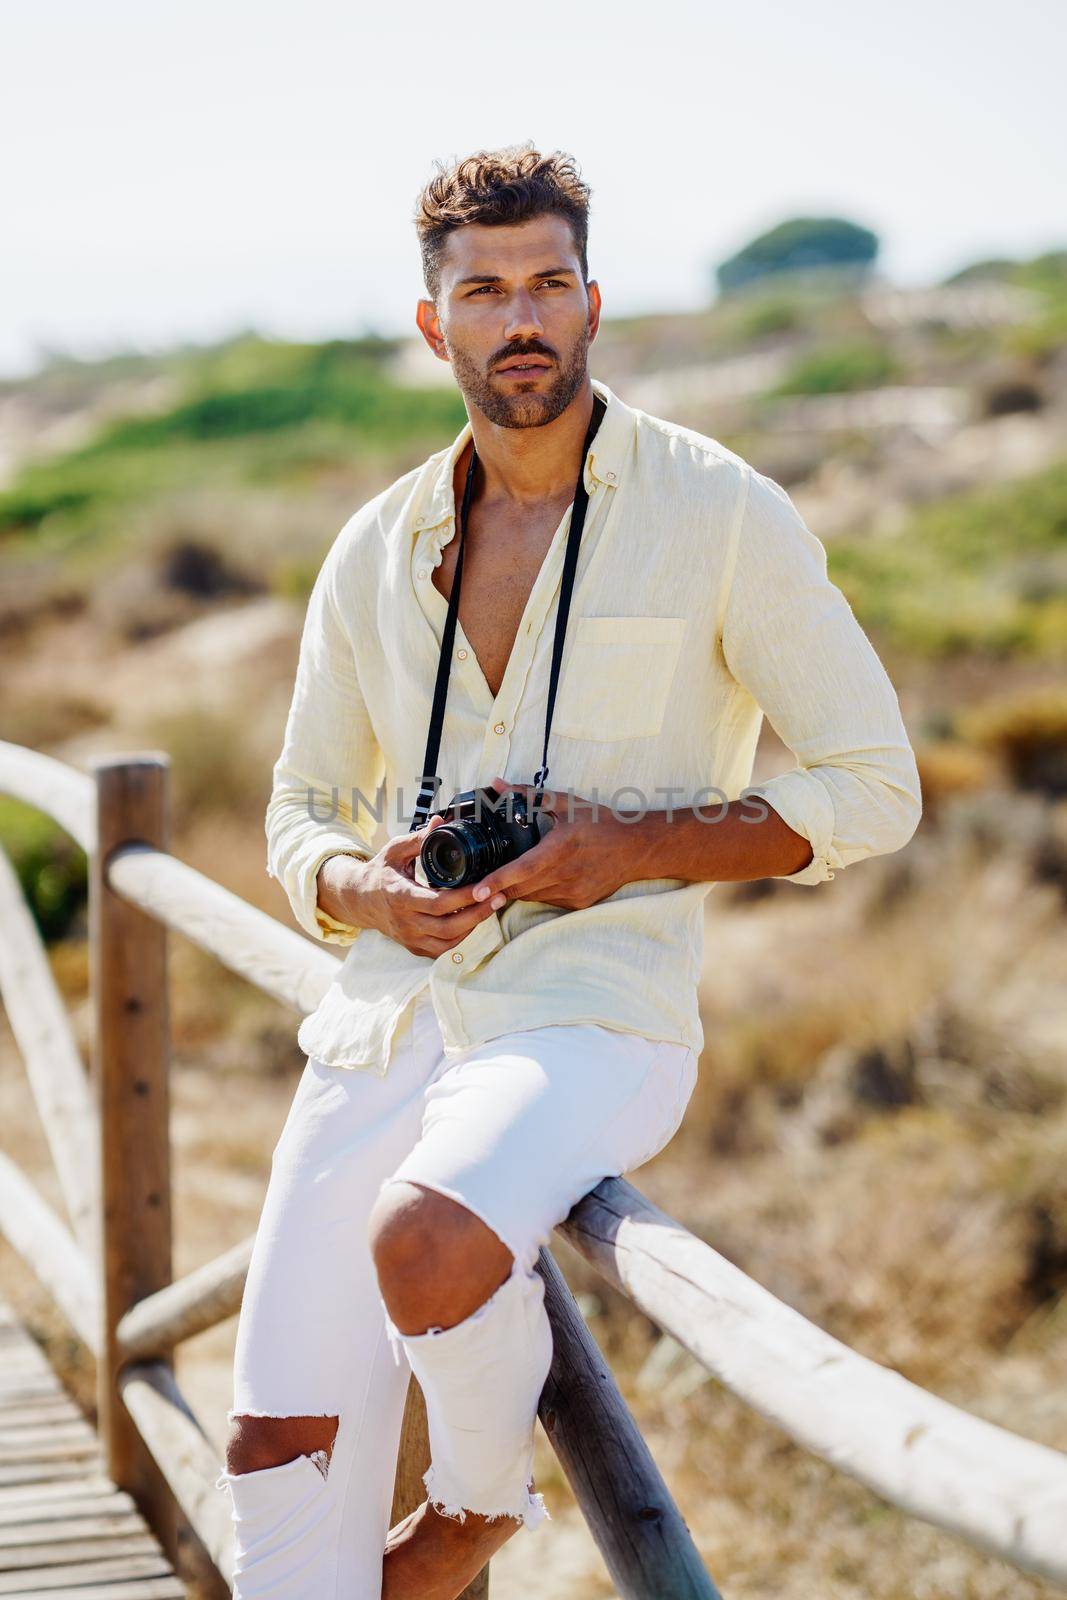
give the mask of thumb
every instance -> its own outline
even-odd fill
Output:
[[[398,835],[389,841],[385,849],[385,857],[389,864],[404,864],[412,860],[417,856],[428,833],[445,820],[439,813],[434,813],[425,826],[415,831]]]

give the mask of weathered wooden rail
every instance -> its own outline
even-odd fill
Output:
[[[213,1488],[220,1463],[173,1379],[173,1351],[181,1342],[239,1309],[251,1240],[175,1282],[171,1270],[166,932],[174,928],[299,1014],[312,1010],[337,971],[338,958],[173,858],[167,851],[166,757],[157,753],[97,762],[90,777],[34,751],[0,742],[0,790],[48,812],[90,857],[90,964],[95,1034],[91,1076],[82,1063],[41,942],[9,863],[0,851],[0,988],[53,1154],[71,1227],[58,1218],[9,1157],[0,1156],[0,1229],[40,1278],[98,1362],[100,1431],[108,1475],[136,1503],[169,1556],[176,1553],[179,1517],[194,1531],[220,1577],[231,1570],[228,1501]],[[1067,1456],[972,1416],[850,1350],[779,1301],[621,1181],[612,1178],[584,1198],[558,1230],[576,1250],[726,1386],[800,1443],[894,1504],[1023,1569],[1067,1586]],[[712,1600],[718,1593],[551,1255],[543,1249],[539,1260],[556,1349],[539,1414],[622,1600]],[[424,1405],[411,1381],[392,1501],[394,1522],[421,1501],[428,1453]],[[488,1570],[468,1589],[466,1600],[488,1596]]]

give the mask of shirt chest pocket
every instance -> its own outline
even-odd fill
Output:
[[[573,635],[569,640],[552,720],[552,731],[576,739],[604,741],[654,736],[662,727],[687,625],[685,618],[654,616],[582,616],[572,621]]]

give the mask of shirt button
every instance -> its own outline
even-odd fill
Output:
[[[420,527],[424,526],[426,519],[424,516],[420,516],[415,519],[415,526]]]
[[[608,471],[604,474],[608,482],[616,482],[616,474],[612,471]]]
[[[425,580],[427,576],[427,572],[426,569],[419,569],[417,573],[417,577],[421,580]]]
[[[494,730],[498,735],[502,735],[506,731],[506,727],[504,723],[500,722],[495,725]]]
[[[464,959],[463,954],[457,951],[452,953],[452,961],[457,964],[462,963]]]
[[[458,659],[463,660],[467,659],[468,653],[466,650],[461,648],[457,651],[457,655]]]

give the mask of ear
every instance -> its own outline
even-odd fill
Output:
[[[601,318],[602,304],[598,282],[594,279],[590,279],[587,285],[587,295],[589,304],[588,321],[588,336],[590,344],[596,338]]]
[[[436,307],[433,301],[427,298],[422,298],[417,301],[416,316],[416,323],[426,343],[437,358],[448,363],[449,359]]]

